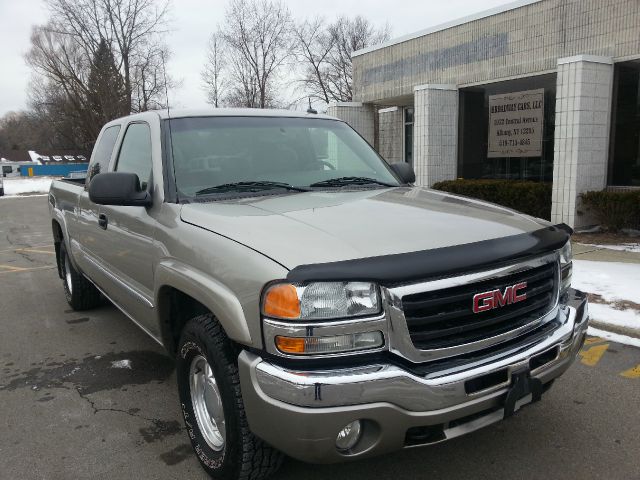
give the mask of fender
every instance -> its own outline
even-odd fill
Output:
[[[55,221],[60,227],[62,234],[62,241],[65,245],[71,264],[76,271],[81,271],[74,257],[71,244],[71,239],[68,231],[67,220],[64,210],[60,209],[55,202],[55,199],[51,193],[49,195],[49,200],[52,217],[52,222]],[[54,202],[52,204],[52,197]],[[53,229],[53,222],[52,227]]]
[[[194,267],[180,262],[175,259],[165,259],[158,263],[155,273],[155,306],[161,305],[159,295],[163,287],[172,287],[192,297],[208,308],[220,322],[229,338],[242,344],[251,344],[252,340],[241,303],[232,291],[226,286],[210,276]],[[160,321],[159,310],[158,311],[158,321]]]

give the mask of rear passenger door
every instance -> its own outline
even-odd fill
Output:
[[[100,279],[98,261],[97,244],[99,228],[98,224],[99,206],[90,201],[88,195],[88,187],[93,177],[99,173],[108,171],[113,152],[121,129],[121,125],[112,125],[103,129],[96,142],[89,165],[84,189],[79,196],[73,220],[66,222],[70,239],[70,246],[73,258],[78,262],[81,269],[88,277],[96,281]]]
[[[99,214],[106,226],[100,241],[100,255],[112,278],[109,296],[115,302],[154,335],[158,336],[157,327],[152,321],[151,311],[153,303],[153,242],[156,220],[149,214],[154,207],[112,206],[101,205]],[[127,125],[112,170],[118,172],[137,173],[142,190],[150,190],[152,183],[152,159],[151,130],[147,122],[135,122]]]

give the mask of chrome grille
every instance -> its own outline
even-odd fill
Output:
[[[438,290],[410,294],[402,297],[402,306],[411,340],[415,348],[423,350],[446,348],[476,342],[520,328],[536,321],[550,311],[554,306],[557,294],[557,262],[550,262],[543,265],[496,278]],[[473,298],[475,294],[498,289],[502,291],[507,287],[522,282],[527,282],[527,298],[521,302],[509,304],[502,307],[478,313],[473,313]]]

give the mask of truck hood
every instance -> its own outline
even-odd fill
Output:
[[[237,241],[271,258],[289,269],[300,265],[330,262],[426,250],[487,240],[529,232],[549,225],[542,221],[496,205],[420,187],[400,187],[400,188],[352,191],[320,191],[188,204],[182,207],[181,216],[183,221]]]

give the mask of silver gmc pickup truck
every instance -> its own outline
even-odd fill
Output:
[[[90,309],[106,297],[176,358],[177,382],[186,429],[203,468],[216,479],[263,479],[278,469],[284,454],[304,461],[324,463],[359,459],[404,448],[429,445],[462,435],[513,415],[523,406],[536,401],[572,363],[584,341],[588,319],[585,295],[570,288],[572,265],[569,226],[552,224],[496,205],[414,186],[415,176],[410,164],[388,164],[353,129],[338,119],[312,113],[260,110],[220,110],[212,111],[148,112],[112,121],[103,127],[93,152],[86,180],[55,181],[49,199],[58,268],[67,300],[75,310]]]

